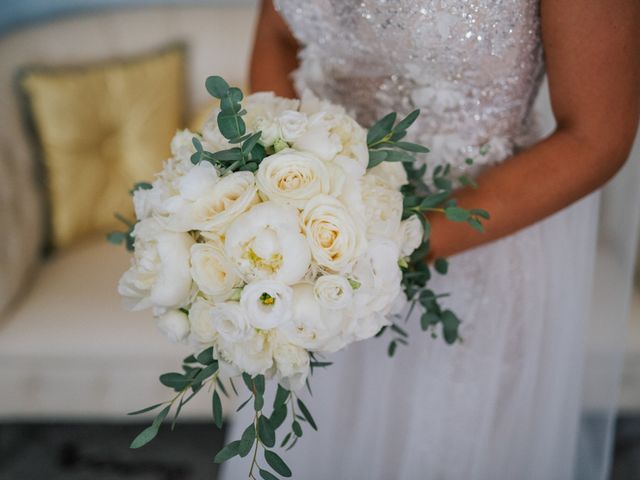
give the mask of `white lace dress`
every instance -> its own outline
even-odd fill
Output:
[[[585,325],[588,314],[597,224],[597,198],[593,196],[516,234],[451,259],[450,273],[433,281],[433,290],[456,292],[445,303],[461,316],[463,343],[452,347],[421,332],[416,318],[411,320],[411,343],[389,360],[384,339],[362,342],[330,358],[335,365],[312,376],[313,395],[308,402],[320,428],[317,433],[308,428],[302,440],[285,456],[297,479],[310,480],[440,480],[563,480],[572,478],[578,430]],[[429,164],[447,163],[464,170],[464,159],[471,155],[480,169],[500,162],[538,139],[530,109],[544,71],[537,0],[305,0],[281,0],[276,4],[304,48],[295,78],[298,89],[309,88],[319,96],[348,107],[365,126],[392,110],[405,114],[418,106],[423,114],[412,129],[413,137],[433,149],[425,160]],[[227,479],[246,478],[246,462],[234,461],[224,468]],[[238,438],[245,422],[239,420],[230,434]]]

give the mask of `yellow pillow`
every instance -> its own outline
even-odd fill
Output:
[[[26,99],[46,180],[51,218],[51,242],[53,247],[63,247],[90,233],[109,231],[122,226],[114,219],[114,211],[132,216],[131,200],[127,192],[136,181],[149,180],[169,155],[170,141],[176,130],[182,126],[185,97],[185,54],[183,46],[175,45],[155,53],[87,67],[47,68],[29,68],[20,76],[20,85]]]

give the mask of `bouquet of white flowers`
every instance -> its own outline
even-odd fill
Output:
[[[227,394],[226,384],[238,393],[233,378],[240,375],[249,392],[255,409],[255,418],[239,440],[229,443],[214,459],[219,462],[263,448],[265,462],[283,478],[292,475],[286,464],[274,450],[277,429],[290,417],[290,429],[280,446],[292,446],[302,434],[301,422],[317,427],[307,407],[295,394],[308,382],[313,368],[330,366],[323,356],[386,331],[393,333],[388,352],[392,356],[398,344],[406,344],[407,334],[397,322],[407,302],[423,306],[422,327],[433,334],[440,330],[448,343],[456,341],[459,321],[452,311],[441,309],[437,295],[425,287],[431,273],[425,260],[428,250],[429,225],[423,213],[434,210],[482,231],[481,218],[489,218],[485,211],[462,209],[450,198],[452,183],[447,166],[437,167],[429,181],[424,181],[426,167],[415,167],[415,154],[429,152],[424,146],[401,140],[420,112],[415,111],[399,121],[393,112],[365,131],[344,109],[306,94],[299,100],[282,99],[270,93],[257,93],[246,97],[219,77],[208,77],[205,88],[221,102],[200,133],[178,132],[172,142],[172,156],[152,183],[137,183],[132,192],[137,222],[129,222],[127,231],[109,234],[110,242],[126,244],[134,253],[130,269],[123,274],[117,289],[131,310],[151,308],[161,331],[174,342],[189,342],[195,353],[184,360],[181,372],[163,374],[159,381],[176,391],[174,398],[132,414],[163,408],[152,424],[133,440],[132,448],[140,447],[155,437],[163,420],[175,405],[175,419],[184,405],[206,386],[210,386],[215,424],[222,426],[221,393]],[[265,380],[275,378],[279,385],[271,414],[264,409]],[[260,465],[254,452],[249,475],[253,479],[255,469],[267,480],[277,477]],[[439,258],[434,268],[446,274],[447,262]]]

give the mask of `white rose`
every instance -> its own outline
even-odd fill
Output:
[[[314,295],[322,307],[332,310],[338,310],[347,308],[351,305],[353,298],[353,291],[351,286],[346,278],[342,276],[329,274],[318,277],[314,285]]]
[[[236,366],[242,371],[252,375],[264,374],[268,376],[272,374],[273,360],[272,348],[268,333],[250,329],[248,337],[245,340],[233,342],[229,342],[219,337],[217,344],[218,350],[223,360]]]
[[[322,161],[310,154],[289,149],[285,149],[264,159],[261,163],[256,175],[256,180],[259,191],[268,199],[292,205],[298,208],[303,208],[307,201],[318,194],[330,192],[331,186],[329,171]]]
[[[254,131],[260,131],[261,135],[259,141],[260,144],[266,147],[272,146],[281,136],[280,126],[276,119],[271,116],[267,117],[261,117],[257,118],[253,121]]]
[[[340,272],[348,269],[356,258],[363,253],[366,247],[366,239],[360,223],[354,219],[345,206],[338,200],[333,197],[325,195],[318,195],[309,201],[301,215],[303,230],[309,244],[313,259],[320,265],[336,272]]]
[[[293,299],[292,318],[280,326],[278,330],[288,341],[297,346],[311,351],[328,352],[334,352],[343,347],[346,343],[342,334],[344,330],[346,318],[343,311],[325,309],[316,299],[313,286],[309,284],[298,284],[293,287]]]
[[[293,142],[303,134],[306,129],[308,121],[306,115],[297,111],[287,110],[282,113],[278,118],[278,122],[280,129],[282,139],[290,143]]]
[[[296,391],[300,389],[304,386],[310,372],[310,360],[308,352],[304,349],[296,346],[283,339],[274,343],[273,350],[273,357],[276,365],[279,384],[292,391]]]
[[[191,333],[195,340],[200,343],[207,344],[211,343],[216,339],[217,335],[212,319],[212,305],[204,299],[198,296],[191,306],[189,310],[188,318],[190,323]]]
[[[306,240],[299,232],[298,217],[296,208],[271,202],[265,202],[255,206],[248,212],[236,219],[227,230],[225,241],[225,250],[228,257],[233,261],[244,280],[248,282],[258,279],[273,279],[290,285],[303,278],[309,267],[311,256]]]
[[[224,300],[228,298],[232,291],[238,284],[241,281],[236,273],[234,265],[229,261],[224,252],[222,244],[212,243],[200,243],[194,244],[191,248],[191,275],[201,291],[216,300]]]
[[[411,255],[422,243],[424,235],[424,227],[417,215],[412,215],[401,223],[400,237],[401,239],[401,256],[404,257]]]
[[[408,184],[408,178],[405,170],[401,162],[383,162],[378,165],[368,170],[366,174],[373,174],[389,185],[393,189],[399,191],[402,186]]]
[[[403,195],[398,191],[390,188],[388,184],[375,175],[367,174],[361,180],[361,193],[365,208],[365,219],[368,237],[379,235],[391,238],[395,237],[399,233],[403,209]]]
[[[250,327],[246,317],[244,311],[237,302],[226,302],[220,303],[213,306],[210,313],[213,327],[219,336],[228,342],[236,342],[244,340],[250,337]]]
[[[250,324],[255,328],[264,329],[272,329],[283,323],[287,322],[291,318],[292,312],[292,296],[293,292],[291,288],[283,283],[267,280],[250,283],[243,288],[240,299],[240,305],[244,311]]]
[[[183,342],[188,336],[190,332],[190,324],[187,316],[183,311],[177,310],[171,310],[157,318],[156,323],[159,330],[172,342],[176,343]]]
[[[124,298],[126,307],[132,310],[141,310],[152,306],[168,308],[181,307],[190,295],[192,282],[189,270],[189,249],[194,242],[189,234],[169,232],[162,228],[154,218],[147,218],[137,223],[133,233],[135,240],[135,249],[131,267],[124,274],[119,282],[118,291]]]
[[[339,136],[331,130],[333,124],[330,119],[325,118],[328,114],[324,112],[320,112],[312,115],[309,119],[306,131],[295,140],[292,145],[294,149],[310,153],[324,161],[331,161],[343,148]]]
[[[161,219],[168,229],[179,231],[202,230],[208,231],[221,232],[237,217],[259,201],[254,176],[251,172],[242,171],[232,173],[223,177],[199,196],[191,199],[193,193],[199,188],[195,185],[188,184],[189,196],[176,196],[166,201],[164,206],[167,213]]]

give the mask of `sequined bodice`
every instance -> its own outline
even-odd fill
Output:
[[[319,96],[343,105],[354,112],[364,126],[392,110],[405,113],[417,107],[423,111],[412,135],[432,148],[429,162],[440,163],[447,161],[459,166],[463,165],[465,157],[473,156],[478,164],[502,161],[518,146],[530,142],[533,134],[530,110],[542,76],[543,64],[539,28],[538,0],[304,0],[278,0],[276,5],[303,46],[300,67],[295,76],[298,89],[309,88]]]

